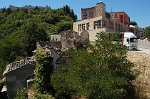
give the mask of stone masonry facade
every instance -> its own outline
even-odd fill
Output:
[[[7,65],[7,66],[3,74],[6,80],[6,84],[7,92],[8,99],[14,99],[18,90],[25,87],[25,88],[30,89],[34,81],[34,72],[36,65],[36,60],[35,55],[36,51],[37,50],[33,51],[33,55],[32,57],[28,57],[19,61],[13,62]],[[54,39],[51,40],[53,41],[41,42],[43,41],[37,42],[37,48],[42,48],[49,51],[51,53],[53,61],[53,69],[55,69],[59,70],[62,68],[62,64],[63,64],[68,60],[67,56],[64,56],[62,52],[69,48],[73,48],[75,49],[79,47],[81,43],[82,45],[86,39],[87,41],[88,39],[88,33],[89,32],[85,31],[79,35],[78,33],[71,30],[67,30],[69,31],[65,31],[60,34],[60,40],[58,40],[59,38],[55,41],[55,37],[58,37],[53,35]],[[34,96],[32,92],[30,93],[29,91],[28,96],[29,97],[30,97]]]
[[[102,2],[100,2],[96,4],[96,6],[89,8],[81,8],[81,20],[73,23],[73,31],[78,32],[80,34],[81,32],[85,30],[89,32],[89,40],[91,41],[95,41],[96,39],[96,37],[94,36],[98,35],[96,34],[101,32],[110,33],[123,32],[127,32],[129,31],[129,27],[130,17],[124,12],[109,12],[111,13],[106,12],[106,5]]]

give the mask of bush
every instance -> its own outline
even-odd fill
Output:
[[[53,64],[52,66],[53,58],[52,59],[51,54],[49,50],[44,50],[46,49],[39,48],[38,50],[37,48],[36,55],[36,62],[35,77],[35,85],[34,83],[35,91],[38,93],[43,94],[47,92],[51,91],[51,87],[50,76],[53,70]]]
[[[23,88],[19,90],[18,89],[17,94],[15,99],[26,99],[27,97],[27,89],[25,88]]]
[[[35,95],[34,99],[55,99],[55,98],[48,94],[35,94]]]
[[[147,26],[144,30],[144,34],[148,39],[150,42],[150,25],[148,28]]]
[[[57,70],[53,73],[51,81],[55,90],[56,90],[57,94],[56,93],[56,98],[63,99],[77,97],[85,97],[89,99],[120,99],[124,98],[133,99],[134,95],[134,87],[131,82],[131,81],[135,79],[134,71],[133,73],[130,69],[134,66],[126,59],[126,55],[127,49],[118,43],[114,44],[110,43],[113,41],[109,40],[109,37],[102,33],[101,33],[97,35],[97,40],[95,45],[91,46],[87,49],[80,49],[76,50],[70,49],[67,53],[67,55],[72,58],[70,59],[68,63],[66,63],[64,67],[61,71],[57,71]]]

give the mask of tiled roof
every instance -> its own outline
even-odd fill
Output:
[[[4,75],[10,72],[11,71],[15,70],[22,67],[23,66],[27,65],[28,64],[35,65],[35,61],[34,57],[28,57],[19,61],[13,62],[7,65],[7,66],[3,74]]]

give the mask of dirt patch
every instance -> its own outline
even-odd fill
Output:
[[[134,70],[135,70],[139,71],[139,75],[136,80],[135,83],[137,86],[137,92],[139,95],[139,97],[137,98],[142,99],[150,99],[150,55],[143,53],[131,51],[127,53],[127,56],[128,60],[129,60],[135,64]]]

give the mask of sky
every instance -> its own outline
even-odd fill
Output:
[[[74,10],[75,14],[78,16],[78,20],[82,19],[81,18],[81,8],[86,8],[95,6],[97,2],[103,1],[105,3],[106,7],[106,11],[109,12],[119,12],[123,11],[127,13],[130,18],[131,21],[136,21],[139,27],[144,28],[150,26],[150,0],[0,0],[0,8],[9,7],[9,5],[11,5],[15,6],[20,7],[27,5],[38,6],[47,6],[47,5],[51,7],[52,9],[56,9],[64,6],[65,5],[71,6],[69,7]]]

